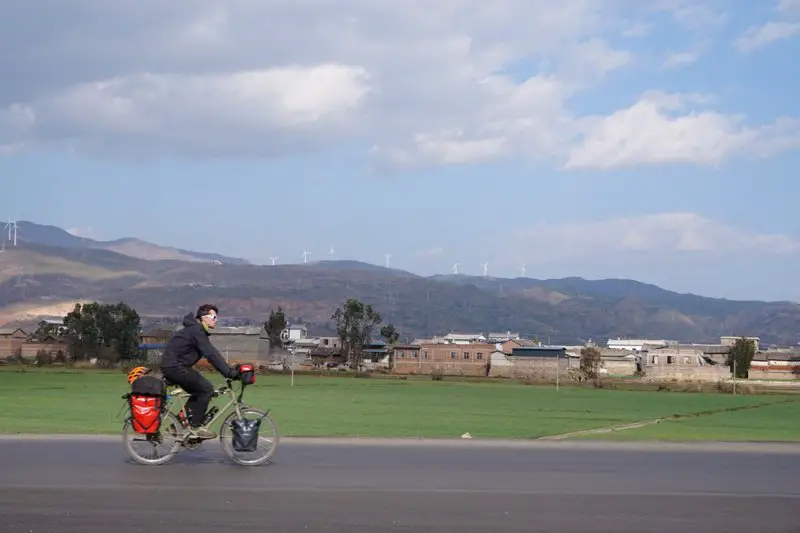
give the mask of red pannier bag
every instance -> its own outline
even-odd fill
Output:
[[[131,414],[131,423],[135,432],[143,434],[153,434],[159,431],[163,413],[163,408],[166,397],[166,386],[160,378],[146,375],[134,380],[131,386],[132,390],[128,396]]]
[[[251,385],[255,383],[256,377],[255,371],[253,365],[248,363],[238,365],[242,382],[247,385]]]
[[[131,408],[131,419],[133,428],[136,433],[149,434],[155,433],[160,429],[161,413],[163,403],[161,398],[132,394],[130,398]]]

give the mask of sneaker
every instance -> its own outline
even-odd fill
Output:
[[[203,426],[195,427],[190,428],[190,432],[194,437],[202,439],[212,439],[217,437],[217,434],[211,430]]]

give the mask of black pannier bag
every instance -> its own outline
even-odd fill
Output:
[[[158,377],[150,375],[146,375],[138,378],[131,383],[131,393],[139,395],[158,397],[166,397],[166,386],[163,380]]]
[[[261,418],[252,420],[244,419],[235,419],[231,421],[232,437],[232,442],[234,450],[240,452],[251,452],[257,449],[258,440]]]

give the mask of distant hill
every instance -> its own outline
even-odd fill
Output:
[[[99,241],[74,235],[61,228],[51,225],[44,225],[26,221],[18,221],[17,226],[17,244],[25,243],[76,249],[99,249],[112,251],[135,258],[151,260],[175,260],[193,262],[212,262],[217,261],[230,264],[250,264],[246,260],[238,258],[232,258],[213,253],[195,252],[172,247],[162,246],[135,238],[124,238],[111,241]],[[6,241],[6,247],[9,246],[8,231],[1,231],[0,236],[0,242]]]
[[[714,342],[722,335],[760,335],[764,344],[794,345],[800,340],[800,305],[787,302],[732,301],[678,293],[630,280],[587,280],[579,278],[540,280],[524,278],[502,279],[461,275],[426,277],[356,261],[325,261],[303,264],[267,266],[189,261],[171,256],[154,260],[128,255],[117,250],[97,246],[72,246],[35,244],[21,239],[17,247],[8,247],[0,256],[0,310],[5,322],[62,314],[77,301],[126,301],[146,317],[176,317],[207,301],[220,304],[222,318],[265,320],[271,308],[282,306],[291,320],[303,320],[315,334],[333,333],[332,312],[350,296],[374,305],[387,321],[395,324],[404,340],[456,331],[512,331],[560,344],[578,343],[591,339],[601,342],[616,337],[667,338],[691,342]]]
[[[440,281],[459,284],[472,284],[482,289],[494,292],[501,295],[511,293],[528,294],[531,298],[537,295],[548,294],[545,298],[559,300],[565,295],[578,295],[588,298],[600,298],[612,301],[637,300],[654,305],[673,308],[679,311],[694,314],[726,315],[733,311],[741,311],[761,306],[766,302],[760,301],[741,301],[704,297],[699,295],[679,293],[663,289],[655,285],[627,279],[588,280],[578,277],[540,280],[529,278],[501,279],[451,275],[432,277]]]
[[[352,260],[323,260],[315,262],[308,263],[316,268],[332,271],[341,271],[345,270],[362,271],[386,271],[385,267],[380,266],[360,261]]]

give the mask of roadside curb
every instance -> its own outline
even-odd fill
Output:
[[[676,452],[685,451],[692,452],[705,451],[714,452],[779,453],[800,454],[800,442],[750,441],[630,441],[582,440],[578,441],[530,439],[397,438],[350,437],[281,437],[279,445],[343,446],[392,447],[420,447],[424,448],[453,447],[464,449],[499,449],[560,450],[571,449],[578,450],[623,451],[663,451]],[[109,434],[0,434],[0,443],[9,442],[62,442],[66,441],[107,443],[120,442],[122,436]]]

